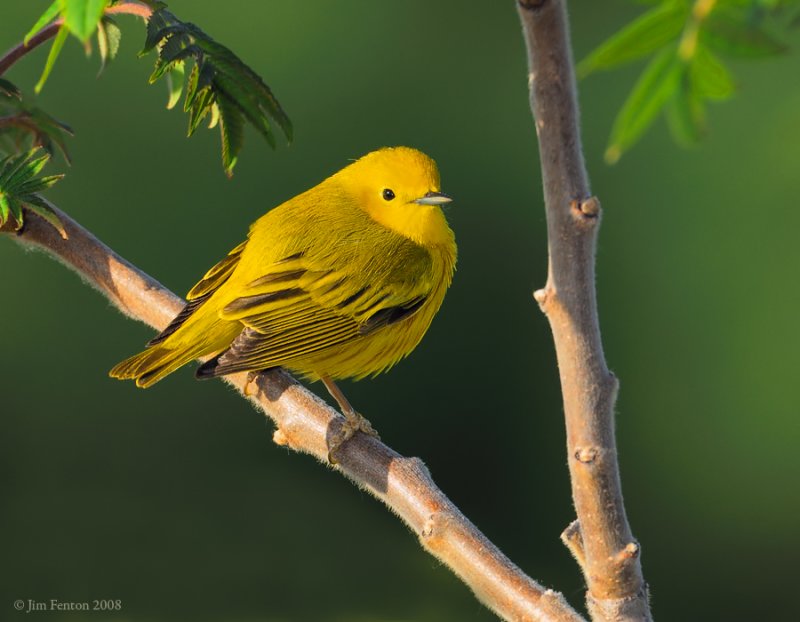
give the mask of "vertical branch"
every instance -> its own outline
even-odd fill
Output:
[[[549,242],[549,266],[546,286],[534,295],[550,323],[554,339],[562,389],[567,435],[568,461],[577,521],[569,526],[562,537],[582,568],[588,587],[587,604],[594,621],[650,621],[647,587],[642,576],[638,544],[634,541],[623,504],[617,458],[613,416],[618,384],[605,361],[600,334],[595,289],[595,248],[601,213],[599,201],[590,195],[580,139],[574,74],[570,48],[565,0],[517,0],[528,53],[530,96],[539,144]]]

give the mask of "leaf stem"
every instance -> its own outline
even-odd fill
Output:
[[[691,16],[687,23],[680,40],[678,51],[679,57],[685,62],[691,60],[695,53],[699,37],[700,30],[703,22],[713,10],[717,0],[696,0],[691,12]]]

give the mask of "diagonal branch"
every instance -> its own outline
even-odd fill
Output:
[[[633,538],[623,504],[614,430],[614,409],[619,382],[607,367],[601,341],[595,291],[595,248],[601,214],[598,200],[591,196],[581,148],[573,64],[571,56],[565,0],[517,0],[528,52],[531,105],[537,131],[544,188],[549,246],[549,268],[546,286],[534,294],[550,323],[555,343],[562,389],[567,433],[567,445],[573,498],[578,520],[569,526],[562,537],[581,567],[588,585],[587,602],[593,621],[650,621],[647,587],[642,576],[639,546]]]
[[[479,600],[505,620],[533,620],[545,622],[579,622],[583,619],[572,610],[559,593],[544,588],[521,571],[484,536],[436,486],[421,459],[403,457],[376,439],[359,433],[338,449],[336,469],[383,502],[404,521],[417,536],[425,549],[452,569],[473,591]],[[64,213],[56,211],[69,237],[65,241],[51,225],[34,213],[26,212],[24,228],[15,237],[8,223],[0,232],[10,234],[25,245],[41,248],[79,274],[124,313],[159,330],[163,329],[182,307],[184,301],[115,253]],[[329,441],[338,435],[344,418],[281,369],[260,373],[254,382],[257,392],[248,399],[276,423],[275,442],[314,456],[327,463]],[[247,373],[230,375],[225,379],[243,394],[247,382]]]

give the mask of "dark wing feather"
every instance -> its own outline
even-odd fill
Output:
[[[202,296],[189,301],[185,305],[179,313],[164,330],[145,344],[149,347],[162,343],[179,328],[180,328],[189,317],[210,297],[212,292],[210,292]]]
[[[202,280],[193,287],[187,295],[187,302],[183,308],[164,330],[147,343],[148,347],[160,344],[179,329],[192,314],[196,312],[199,308],[231,275],[238,263],[241,254],[245,247],[246,241],[233,249],[227,256],[208,271]]]
[[[260,277],[248,283],[238,298],[229,302],[220,313],[221,320],[241,322],[245,327],[228,349],[198,368],[198,377],[212,377],[242,371],[267,369],[302,359],[317,352],[363,338],[384,327],[409,318],[423,306],[432,289],[431,258],[428,251],[408,241],[395,238],[379,252],[368,266],[355,268],[352,259],[338,257],[333,262],[330,255],[314,257],[308,253],[297,253],[267,266],[259,266]],[[355,241],[339,248],[362,252]]]
[[[229,278],[238,264],[239,260],[247,242],[243,242],[236,247],[222,260],[213,267],[204,275],[203,279],[192,288],[187,295],[187,300],[192,300],[214,292]]]

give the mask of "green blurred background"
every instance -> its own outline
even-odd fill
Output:
[[[184,292],[241,238],[255,217],[377,146],[414,145],[439,160],[444,190],[457,199],[447,213],[461,250],[455,282],[426,339],[409,359],[378,380],[344,385],[349,398],[370,417],[390,447],[425,460],[438,484],[495,543],[529,574],[582,607],[582,578],[557,536],[572,519],[558,378],[549,328],[530,295],[546,278],[546,238],[536,141],[528,105],[524,48],[514,2],[317,0],[268,2],[173,0],[172,10],[232,48],[270,83],[296,125],[296,141],[273,152],[251,130],[232,182],[221,171],[216,130],[185,139],[185,115],[164,109],[166,88],[146,85],[153,58],[136,59],[144,38],[142,22],[124,16],[120,58],[96,81],[98,62],[70,39],[40,99],[41,106],[77,130],[70,144],[75,163],[49,197],[112,247],[176,292]],[[51,259],[0,238],[2,350],[0,420],[0,619],[19,619],[13,599],[81,601],[123,599],[120,615],[30,614],[30,619],[432,621],[494,619],[449,571],[421,550],[412,534],[380,504],[324,466],[271,443],[272,424],[220,382],[197,383],[186,368],[147,392],[107,378],[107,369],[151,338],[152,330],[122,317],[104,299]],[[686,151],[673,146],[662,123],[614,168],[601,161],[610,125],[640,67],[591,77],[580,85],[586,159],[594,187],[606,210],[598,257],[599,302],[607,357],[621,380],[617,427],[626,502],[659,620],[784,620],[796,616],[800,455],[798,297],[800,160],[800,86],[796,53],[772,60],[733,64],[741,89],[734,102],[711,109],[711,134],[701,147]],[[571,2],[573,45],[579,58],[642,10],[633,3]],[[18,41],[50,1],[3,3],[0,49]],[[39,49],[9,71],[8,77],[30,93],[47,54]]]

